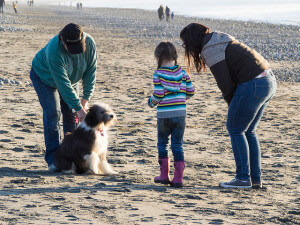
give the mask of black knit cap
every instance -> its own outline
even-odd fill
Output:
[[[61,30],[59,35],[66,45],[67,49],[68,49],[69,53],[74,54],[79,54],[85,52],[86,48],[85,40],[85,36],[82,29],[78,24],[70,23],[69,23]]]

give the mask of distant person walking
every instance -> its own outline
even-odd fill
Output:
[[[177,63],[177,52],[175,46],[169,42],[161,42],[156,48],[154,53],[158,65],[156,70],[153,75],[154,93],[148,100],[148,105],[152,108],[157,106],[157,135],[158,161],[160,165],[160,175],[154,178],[154,183],[170,184],[175,187],[179,188],[183,186],[183,174],[185,166],[183,146],[183,139],[185,127],[186,109],[186,101],[194,95],[194,88],[189,76]],[[169,137],[171,135],[171,148],[174,160],[174,177],[171,182],[169,178],[170,160],[167,149]]]
[[[227,129],[230,136],[232,148],[236,165],[236,174],[235,178],[228,182],[221,182],[220,186],[226,188],[262,188],[261,171],[261,152],[259,142],[256,131],[263,114],[269,102],[274,95],[277,87],[276,80],[268,62],[259,53],[238,41],[233,37],[227,34],[220,32],[213,32],[207,27],[201,24],[195,23],[191,23],[182,30],[180,34],[188,64],[188,71],[191,65],[195,65],[197,72],[204,71],[207,65],[214,76],[218,86],[221,90],[224,98],[228,105],[227,124]]]
[[[17,3],[13,2],[12,3],[13,8],[15,12],[16,14],[17,12]]]
[[[158,9],[158,16],[160,21],[162,21],[164,17],[165,10],[163,6],[164,5],[160,5],[160,7]]]
[[[82,2],[78,2],[77,5],[77,10],[82,10]]]
[[[0,10],[2,14],[4,12],[5,0],[0,0]]]
[[[63,117],[63,129],[64,133],[71,132],[75,129],[76,114],[80,123],[85,117],[89,101],[93,93],[95,87],[95,83],[97,62],[96,46],[94,40],[89,34],[85,33],[79,25],[71,23],[63,28],[60,33],[51,39],[47,45],[36,54],[32,62],[32,67],[30,73],[30,77],[43,110],[43,116],[44,136],[46,149],[45,154],[45,161],[47,162],[49,170],[54,172],[57,170],[54,164],[54,154],[58,148],[61,138],[60,118]],[[78,83],[82,81],[83,92],[81,100],[79,97],[79,90]]]
[[[171,14],[171,18],[173,21],[174,17],[174,12],[172,12]]]
[[[169,22],[170,20],[170,16],[171,14],[170,9],[167,5],[166,7],[165,13],[166,15],[166,21]]]

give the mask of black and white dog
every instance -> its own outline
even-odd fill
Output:
[[[94,174],[108,175],[111,174],[117,174],[117,172],[113,171],[110,165],[107,161],[108,134],[107,132],[109,127],[113,124],[116,119],[116,117],[114,113],[108,105],[104,103],[96,103],[90,107],[88,112],[85,118],[74,131],[73,133],[66,135],[55,155],[55,165],[59,171],[70,172],[75,172],[79,174],[90,172]]]

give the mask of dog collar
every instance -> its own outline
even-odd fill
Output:
[[[104,136],[104,134],[103,130],[97,129],[97,132],[100,132],[101,136]]]

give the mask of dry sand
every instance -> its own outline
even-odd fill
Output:
[[[159,168],[157,161],[155,110],[148,108],[146,102],[148,94],[152,89],[152,74],[156,67],[153,51],[157,43],[164,39],[172,40],[177,46],[181,55],[179,63],[184,64],[178,36],[180,30],[187,24],[196,19],[178,17],[170,24],[158,22],[156,13],[137,10],[91,9],[80,12],[66,8],[25,8],[19,8],[20,14],[16,15],[8,10],[0,18],[0,94],[0,224],[295,224],[300,223],[299,169],[300,83],[285,80],[299,80],[299,44],[298,27],[216,20],[196,20],[216,29],[230,33],[252,46],[256,46],[270,62],[276,74],[280,79],[276,95],[269,105],[258,129],[262,150],[262,166],[264,189],[258,190],[226,190],[218,187],[218,182],[231,179],[235,173],[234,160],[225,126],[227,105],[223,100],[212,76],[209,72],[200,75],[191,74],[197,92],[189,103],[184,145],[186,161],[186,166],[183,189],[176,189],[153,183],[153,177],[158,174]],[[118,123],[110,130],[109,159],[119,176],[68,175],[48,172],[43,157],[44,146],[43,141],[42,112],[35,92],[30,83],[29,74],[32,58],[63,26],[70,22],[76,22],[83,25],[84,29],[94,37],[98,48],[99,61],[96,89],[91,102],[103,101],[111,105],[118,116]],[[294,54],[283,49],[291,48]],[[269,48],[275,51],[262,51]]]

